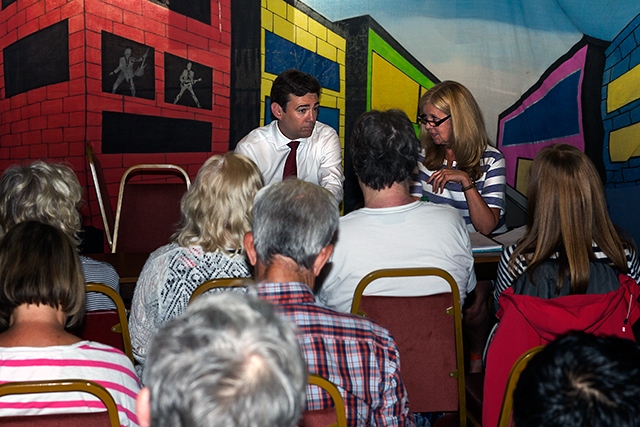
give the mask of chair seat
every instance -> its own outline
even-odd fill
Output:
[[[4,427],[31,427],[35,426],[42,427],[82,427],[91,426],[93,427],[110,426],[109,418],[107,410],[100,412],[75,414],[56,414],[25,416],[0,417],[0,424]]]
[[[316,410],[305,411],[301,420],[298,425],[300,427],[324,427],[332,425],[336,423],[336,411],[334,407]]]

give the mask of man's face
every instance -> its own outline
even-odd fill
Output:
[[[288,102],[286,106],[286,112],[278,103],[272,103],[271,108],[274,115],[278,120],[278,125],[281,132],[289,139],[294,140],[311,137],[318,115],[319,105],[318,95],[314,93],[308,93],[301,97],[290,94]]]

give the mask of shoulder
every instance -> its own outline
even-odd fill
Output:
[[[80,256],[82,267],[86,282],[110,283],[115,281],[116,285],[119,281],[119,277],[113,266],[105,262],[100,261],[84,256]]]
[[[328,140],[338,141],[339,143],[339,138],[337,133],[335,129],[330,126],[323,123],[317,121],[314,128],[312,136],[313,139]]]
[[[486,164],[490,164],[498,162],[504,161],[504,155],[496,148],[488,144],[483,154],[483,160]]]
[[[254,144],[260,143],[270,138],[273,131],[273,127],[278,125],[275,120],[270,123],[264,126],[254,129],[250,132],[238,142],[236,149],[241,148],[239,149],[245,148]]]

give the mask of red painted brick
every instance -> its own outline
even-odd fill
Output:
[[[60,99],[56,99],[54,100],[49,100],[42,102],[41,107],[42,116],[43,115],[47,115],[54,114],[62,112],[62,100]]]
[[[20,109],[16,109],[14,110],[10,110],[6,112],[2,115],[2,121],[3,123],[8,124],[16,121],[21,119]]]
[[[11,133],[18,134],[29,131],[29,121],[27,120],[20,120],[11,124]]]
[[[7,46],[13,43],[18,40],[17,34],[18,34],[17,30],[13,29],[9,30],[8,25],[4,24],[7,29],[6,33],[0,40],[0,46]]]
[[[33,145],[29,147],[29,158],[34,159],[45,159],[49,157],[48,152],[48,145],[46,144],[36,144],[38,145]]]
[[[4,125],[0,125],[0,135],[7,134],[11,133],[10,132],[11,126],[10,124],[2,124]]]
[[[96,96],[88,93],[87,100],[87,109],[91,111],[99,111],[103,110],[110,111],[122,111],[123,107],[123,103],[122,96],[118,95],[114,95],[104,96],[106,94],[102,94],[102,96]]]
[[[53,9],[62,7],[65,3],[66,5],[67,0],[45,0],[45,6],[47,11],[53,10]]]
[[[65,157],[69,155],[69,144],[65,142],[61,142],[63,143],[57,143],[49,144],[48,150],[49,152],[50,157],[53,158]]]
[[[81,79],[84,78],[84,62],[80,62],[78,63],[70,66],[69,69],[69,78],[72,82],[77,79]],[[76,88],[71,87],[74,85],[71,83],[69,83],[69,90],[71,95],[73,95],[73,91],[78,89]]]
[[[197,34],[200,36],[210,38],[219,38],[219,30],[218,28],[201,22],[194,19],[187,19],[187,26],[186,30],[191,33]]]
[[[76,156],[68,155],[64,157],[64,162],[69,164],[69,165],[76,174],[80,182],[86,182],[87,177],[85,171],[85,160],[84,156]]]
[[[87,140],[100,140],[102,136],[102,128],[97,126],[88,126],[87,129]]]
[[[187,17],[183,15],[170,11],[168,19],[165,21],[172,27],[176,29],[186,30],[187,24]],[[171,34],[173,30],[169,29],[169,34]]]
[[[20,109],[21,118],[25,119],[27,118],[39,116],[41,113],[40,105],[38,102],[37,104],[29,105],[25,106]]]
[[[29,119],[29,128],[32,130],[39,130],[46,129],[47,127],[47,118],[44,114],[43,116],[36,117]]]
[[[146,32],[148,32],[162,36],[166,36],[166,27],[165,23],[157,21],[150,19],[138,14],[134,14],[126,11],[124,13],[124,24],[140,29]]]
[[[129,11],[138,14],[142,14],[142,2],[147,0],[140,1],[142,0],[105,0],[105,2],[113,5],[126,11]]]
[[[98,49],[88,45],[86,46],[85,47],[85,57],[87,62],[100,65],[101,63],[101,51]]]
[[[110,170],[112,173],[114,169],[119,170],[123,168],[123,159],[121,154],[112,155],[102,154],[98,153],[97,155],[102,166],[105,171]],[[105,176],[106,182],[119,182],[121,176],[123,171],[122,171],[113,179],[108,179],[106,175]]]
[[[85,26],[85,15],[76,15],[68,18],[69,33],[72,34],[76,32],[84,30]],[[89,25],[89,17],[87,17],[87,28],[92,28]],[[96,16],[95,19],[91,22],[95,25]],[[106,21],[102,20],[105,24],[105,30],[106,28]]]
[[[32,131],[23,133],[22,136],[22,145],[28,145],[41,144],[42,142],[42,138],[41,131],[37,130],[38,131]]]
[[[83,127],[83,129],[86,125],[86,112],[83,108],[82,110],[77,112],[73,112],[69,114],[69,120],[70,126],[75,127]]]
[[[95,31],[87,30],[85,34],[86,40],[86,45],[96,49],[100,50],[101,46],[101,37],[100,28]]]
[[[63,19],[66,19],[79,14],[83,13],[84,9],[84,3],[86,2],[80,1],[70,1],[61,7],[61,15]]]
[[[65,142],[71,142],[84,141],[85,137],[85,127],[68,127],[63,129],[63,138]]]
[[[8,159],[10,155],[10,148],[8,148],[0,147],[0,159]]]
[[[44,4],[43,2],[39,2],[25,8],[26,17],[27,21],[34,19],[44,14]]]
[[[141,164],[145,163],[152,164],[162,164],[167,162],[165,153],[146,153],[144,154],[128,154],[124,155],[123,163],[125,168],[127,168],[137,164]]]
[[[166,162],[170,164],[184,165],[188,165],[192,164],[195,165],[199,165],[198,168],[201,166],[208,157],[208,153],[166,153]]]
[[[208,48],[208,40],[204,37],[194,34],[188,32],[177,28],[170,28],[168,33],[172,40],[180,41],[190,46],[193,46],[205,50]]]
[[[147,1],[142,1],[142,13],[145,17],[161,22],[168,22],[172,14],[166,6],[162,6],[156,3],[151,2]]]
[[[26,93],[21,93],[11,97],[11,104],[10,108],[12,109],[16,109],[21,107],[27,105],[27,97]]]
[[[84,139],[80,141],[83,143],[71,143],[69,147],[69,155],[72,156],[84,156],[85,154],[85,148]]]
[[[80,95],[72,96],[63,99],[63,111],[66,113],[78,111],[85,111],[85,103],[84,96]],[[67,119],[68,121],[68,116]]]
[[[21,143],[21,135],[9,134],[0,134],[0,146],[4,147],[8,147],[19,146]]]
[[[115,22],[113,25],[113,32],[122,37],[130,39],[136,41],[140,43],[144,43],[144,32],[136,28],[125,25]]]
[[[100,160],[102,166],[104,171],[105,181],[108,183],[119,183],[124,171],[122,167],[116,168],[109,168],[106,166],[104,161]],[[109,190],[109,194],[118,194],[118,189],[117,187],[113,190],[115,191]],[[120,164],[122,161],[120,159]]]
[[[46,100],[46,89],[45,87],[41,87],[28,91],[27,94],[27,100],[28,104],[32,104]]]
[[[8,156],[12,159],[25,159],[29,158],[29,146],[19,146],[17,147],[11,147],[10,152],[10,156]]]
[[[225,44],[227,45],[231,45],[231,33],[225,31],[221,33],[221,36],[220,41]]]
[[[163,36],[162,37],[151,33],[147,33],[149,34],[145,34],[145,41],[147,45],[153,46],[156,52],[163,52],[167,51],[169,46],[171,42],[170,40]],[[156,66],[159,65],[158,62],[156,62]]]
[[[58,83],[53,85],[47,86],[47,99],[53,99],[62,98],[68,96],[69,91],[68,82]]]
[[[98,2],[90,1],[85,3],[85,13],[90,14],[105,18],[110,21],[117,22],[123,22],[123,12],[121,8],[114,6],[108,4],[104,2]]]
[[[91,29],[95,31],[105,30],[106,31],[112,32],[113,26],[112,21],[106,19],[92,14],[84,13],[85,20],[85,24],[82,26],[86,25],[86,29]]]
[[[101,88],[102,70],[101,65],[91,63],[87,63],[86,66],[87,73],[87,77],[100,80],[100,86]],[[100,88],[97,92],[101,92]]]
[[[62,141],[62,129],[58,128],[59,129],[46,129],[42,131],[42,139],[44,143],[58,143]]]
[[[84,33],[82,32],[75,32],[77,33],[70,34],[69,37],[69,48],[70,50],[78,48],[84,48],[85,44],[85,40]]]
[[[69,115],[64,113],[60,114],[52,115],[48,116],[48,125],[49,129],[57,128],[61,127],[65,127],[69,125]]]
[[[97,126],[95,125],[101,126],[102,122],[102,116],[101,112],[97,112],[89,111],[87,113],[87,125],[90,126]]]
[[[7,20],[7,27],[8,31],[11,31],[15,29],[19,29],[19,27],[25,24],[26,20],[26,11],[22,10],[24,11],[19,12],[12,16]]]
[[[54,9],[39,18],[39,24],[40,28],[45,28],[50,26],[61,21],[61,9]]]

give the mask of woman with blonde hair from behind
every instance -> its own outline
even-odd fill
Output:
[[[230,152],[222,156],[217,155],[208,159],[200,169],[194,183],[181,201],[182,222],[181,227],[173,237],[173,242],[154,251],[146,262],[136,285],[129,322],[134,357],[139,364],[137,368],[141,378],[150,339],[157,329],[167,321],[180,315],[186,308],[191,294],[197,286],[206,281],[217,278],[250,277],[252,272],[245,258],[243,243],[244,234],[251,228],[251,209],[255,195],[263,183],[258,167],[245,156]]]

